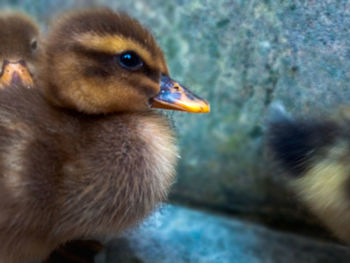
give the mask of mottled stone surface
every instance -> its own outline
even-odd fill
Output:
[[[61,10],[101,3],[126,11],[140,20],[151,28],[165,52],[173,77],[183,82],[190,88],[208,99],[213,107],[210,115],[191,115],[184,113],[172,113],[177,128],[182,157],[178,169],[178,180],[172,191],[172,200],[206,206],[247,215],[256,215],[275,222],[308,220],[296,205],[295,199],[287,192],[279,172],[273,169],[264,154],[263,145],[264,117],[271,102],[277,100],[282,101],[292,113],[322,113],[348,100],[350,96],[350,40],[349,36],[350,20],[350,7],[347,1],[324,0],[320,1],[203,0],[138,0],[130,1],[86,0],[69,1],[59,0],[30,0],[0,2],[17,6],[37,16],[40,22],[44,22]]]
[[[167,206],[157,212],[141,226],[133,230],[128,231],[124,235],[109,242],[104,253],[98,256],[97,263],[185,263],[189,262],[198,263],[295,263],[343,263],[350,262],[350,249],[337,245],[299,237],[294,235],[276,232],[250,223],[245,223],[228,218],[195,211],[176,206]]]

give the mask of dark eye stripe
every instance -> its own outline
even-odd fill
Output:
[[[97,63],[95,66],[87,67],[85,71],[86,75],[92,75],[96,76],[105,77],[113,75],[118,65],[117,63],[118,55],[112,54],[107,52],[92,50],[94,49],[88,49],[81,45],[77,45],[72,48],[74,52],[93,60]],[[150,67],[144,62],[143,65],[138,72],[142,73],[155,83],[160,83],[160,74],[159,70]]]
[[[84,69],[84,74],[87,76],[91,76],[104,78],[108,77],[112,75],[112,72],[107,69],[106,67],[98,66],[89,66]]]
[[[151,68],[146,65],[145,67],[144,65],[144,72],[147,77],[151,80],[156,83],[160,83],[160,71],[156,70]]]
[[[141,92],[147,96],[152,96],[156,95],[157,91],[156,86],[157,88],[157,86],[156,82],[154,87],[153,87],[149,85],[142,81],[142,79],[136,78],[134,79],[129,79],[128,82],[129,85],[137,89]]]

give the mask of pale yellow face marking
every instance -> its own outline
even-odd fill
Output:
[[[347,242],[350,243],[350,195],[347,188],[350,172],[349,160],[346,160],[346,156],[349,154],[347,144],[343,142],[329,149],[327,156],[320,162],[316,162],[314,166],[302,177],[293,182],[292,185],[301,198],[323,222],[325,222],[328,226],[338,237]]]
[[[88,33],[82,34],[77,36],[75,40],[82,44],[86,48],[98,51],[102,51],[108,53],[115,54],[119,54],[126,51],[133,51],[139,55],[143,60],[146,64],[153,68],[158,68],[161,66],[160,70],[163,71],[164,63],[161,57],[157,58],[152,56],[151,53],[140,44],[129,38],[126,38],[122,36],[114,36],[110,35],[108,36],[104,36]]]

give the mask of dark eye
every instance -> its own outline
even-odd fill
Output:
[[[143,66],[143,62],[139,56],[134,52],[130,51],[128,51],[119,55],[118,60],[120,65],[125,68],[131,70],[136,70],[142,67]]]
[[[31,42],[30,47],[32,51],[35,51],[37,48],[37,40],[35,39],[34,38]]]

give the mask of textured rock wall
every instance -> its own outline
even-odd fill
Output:
[[[280,173],[272,168],[263,148],[264,116],[272,101],[281,100],[293,114],[308,113],[322,114],[341,103],[347,102],[350,97],[349,81],[350,55],[349,31],[350,25],[350,4],[346,1],[337,1],[325,0],[320,1],[218,0],[176,0],[172,1],[152,0],[118,1],[96,0],[84,1],[25,0],[21,1],[2,1],[3,5],[19,6],[26,11],[37,16],[40,22],[45,22],[51,18],[53,14],[65,9],[96,4],[104,4],[126,11],[151,28],[166,54],[173,77],[209,100],[213,111],[208,115],[191,115],[183,113],[170,113],[175,122],[181,148],[182,158],[178,168],[178,180],[172,191],[172,200],[217,208],[232,212],[246,214],[269,215],[268,219],[289,220],[304,218],[291,195],[286,190]]]

